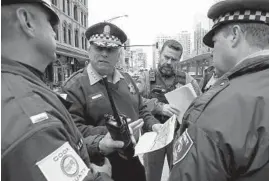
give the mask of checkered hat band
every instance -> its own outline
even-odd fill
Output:
[[[89,40],[90,42],[92,41],[99,40],[103,40],[111,42],[115,42],[117,44],[121,45],[121,41],[119,40],[120,39],[112,35],[98,34],[94,34],[96,35],[92,35]]]
[[[119,47],[119,45],[114,43],[108,42],[93,42],[95,45],[103,47],[113,47],[111,48],[115,47]]]
[[[218,24],[223,22],[234,21],[250,21],[261,22],[267,24],[269,24],[269,12],[260,11],[252,10],[245,10],[241,11],[229,12],[225,14],[220,16],[220,17],[214,20],[214,26]]]

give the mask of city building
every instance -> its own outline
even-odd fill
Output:
[[[182,44],[183,50],[183,54],[182,56],[183,60],[190,58],[191,52],[191,33],[187,31],[183,31],[179,33],[177,37],[177,40]]]
[[[130,43],[130,39],[127,39],[127,40],[124,45],[125,56],[123,66],[125,70],[129,70],[131,61],[131,54]]]
[[[131,65],[130,70],[134,72],[136,72],[140,70],[143,70],[147,68],[147,57],[145,52],[143,52],[143,49],[136,49],[131,51]]]
[[[186,72],[190,75],[194,77],[198,82],[202,79],[204,71],[208,66],[212,65],[213,58],[211,53],[204,53],[206,54],[201,54],[185,60],[180,62],[178,66],[178,69],[182,71]]]
[[[203,42],[203,38],[208,31],[208,29],[203,28],[202,23],[203,22],[199,22],[195,25],[194,36],[194,50],[192,54],[192,56],[194,56],[206,53],[211,51],[209,47],[206,46]]]
[[[52,0],[52,6],[55,11],[58,15],[60,20],[59,25],[55,28],[57,44],[56,55],[57,53],[57,61],[50,65],[48,67],[46,71],[46,81],[49,86],[54,87],[60,86],[62,82],[66,80],[70,75],[81,68],[85,66],[89,60],[87,50],[87,40],[85,34],[85,32],[88,26],[88,0]]]

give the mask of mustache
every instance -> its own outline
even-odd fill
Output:
[[[173,66],[170,64],[164,64],[160,66],[162,67],[160,68],[169,68],[173,69]]]

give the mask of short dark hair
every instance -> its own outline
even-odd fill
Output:
[[[172,40],[169,40],[165,41],[161,49],[160,53],[162,53],[165,47],[167,47],[167,46],[172,49],[177,51],[181,51],[181,55],[183,52],[183,48],[182,46],[178,41],[174,40],[170,39]]]
[[[226,38],[230,33],[234,25],[239,25],[239,26],[244,34],[245,32],[247,42],[252,46],[255,46],[261,49],[263,49],[268,48],[269,44],[269,26],[265,24],[257,23],[230,23],[232,24],[228,24],[225,28],[224,26],[224,34]]]

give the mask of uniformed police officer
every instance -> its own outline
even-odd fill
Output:
[[[235,181],[267,181],[269,177],[269,85],[269,0],[226,0],[213,5],[209,10],[208,17],[214,21],[213,27],[205,36],[203,40],[205,44],[214,49],[213,54],[213,64],[217,71],[224,74],[210,89],[193,102],[187,111],[184,116],[183,124],[174,141],[173,150],[173,167],[168,181],[191,181],[189,180],[224,181],[232,180]]]
[[[177,65],[181,58],[183,51],[183,47],[178,41],[174,40],[167,40],[164,44],[160,52],[160,58],[157,70],[152,70],[143,74],[140,77],[137,84],[141,94],[142,94],[145,99],[143,99],[147,105],[149,109],[160,122],[160,123],[164,123],[166,121],[174,114],[178,115],[179,111],[172,105],[169,105],[165,97],[165,93],[169,92],[186,84],[191,83],[199,96],[200,90],[199,86],[195,80],[191,76],[186,73],[177,70]],[[160,181],[162,174],[163,166],[166,153],[167,153],[168,165],[171,166],[172,158],[172,144],[171,144],[164,148],[144,155],[144,163],[146,171],[147,179],[149,181]]]
[[[146,109],[142,101],[136,86],[129,74],[118,71],[115,67],[120,58],[120,50],[127,39],[126,34],[119,28],[113,24],[104,22],[90,26],[86,32],[86,36],[90,43],[89,52],[90,64],[85,68],[72,75],[70,79],[65,82],[63,90],[67,93],[67,99],[73,102],[69,110],[76,124],[83,135],[88,141],[88,145],[92,145],[92,154],[97,156],[98,154],[108,156],[112,166],[112,178],[116,181],[146,181],[144,168],[137,157],[129,159],[125,158],[116,151],[123,147],[123,142],[113,141],[105,125],[105,114],[113,115],[111,105],[106,90],[102,81],[102,76],[106,75],[108,79],[108,85],[119,113],[127,116],[133,121],[130,125],[137,140],[140,128],[144,125],[145,130],[151,130],[159,125],[157,120]],[[90,135],[94,136],[94,139],[87,139]]]
[[[106,160],[104,166],[100,167],[90,163],[89,156],[81,135],[72,120],[71,116],[66,109],[64,104],[69,105],[47,87],[41,79],[44,71],[48,64],[55,60],[56,45],[54,27],[59,21],[58,17],[51,7],[50,1],[40,0],[1,0],[1,44],[2,55],[1,70],[1,105],[2,112],[1,121],[1,164],[2,180],[9,181],[16,181],[21,180],[26,181],[69,181],[67,180],[89,181],[98,180],[111,181],[111,168],[108,160]]]

